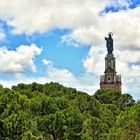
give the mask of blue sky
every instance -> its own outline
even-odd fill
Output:
[[[123,80],[123,93],[129,93],[136,99],[140,98],[138,94],[140,91],[139,87],[140,65],[140,38],[139,40],[140,33],[139,20],[140,9],[139,7],[140,1],[136,0],[105,0],[99,4],[99,0],[87,0],[86,2],[82,0],[73,0],[70,2],[67,0],[52,0],[51,2],[47,0],[42,1],[33,0],[30,2],[26,0],[18,2],[14,0],[10,3],[6,0],[4,2],[0,0],[0,43],[0,58],[1,62],[0,67],[0,82],[5,86],[9,87],[20,82],[27,83],[36,82],[43,83],[52,81],[61,83],[67,86],[71,86],[80,90],[88,92],[89,94],[93,94],[99,87],[99,82],[100,74],[103,74],[104,70],[104,58],[106,54],[105,42],[104,38],[111,30],[114,34],[115,50],[115,54],[117,61],[117,70],[119,74],[122,74]]]

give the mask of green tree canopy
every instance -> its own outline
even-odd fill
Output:
[[[127,94],[121,94],[117,91],[112,90],[108,89],[102,90],[97,90],[97,92],[91,96],[86,93],[77,90],[73,88],[63,86],[58,83],[53,83],[39,84],[35,82],[31,84],[24,84],[22,83],[12,87],[11,89],[5,88],[0,84],[0,140],[129,140],[140,140],[140,101],[135,102],[131,95]]]

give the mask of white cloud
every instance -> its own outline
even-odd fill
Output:
[[[51,80],[52,81],[59,82],[64,84],[66,85],[68,84],[69,86],[71,82],[72,83],[76,81],[76,78],[75,77],[69,70],[65,69],[61,69],[54,67],[53,62],[49,60],[45,59],[42,60],[43,64],[47,65],[46,66],[46,74],[47,78]]]
[[[123,62],[129,63],[133,63],[140,62],[140,50],[125,50],[121,51],[117,51],[116,54],[117,59],[118,59]]]
[[[124,93],[128,93],[132,95],[135,99],[139,99],[139,94],[140,80],[139,76],[140,78],[140,65],[132,64],[134,65],[129,65],[129,63],[121,62],[117,61],[117,72],[122,75],[122,80],[123,86],[122,84],[123,92]]]
[[[104,40],[103,35],[101,38],[102,31],[98,32],[100,31],[97,32],[97,28],[96,30],[94,26],[89,26],[91,27],[81,27],[74,30],[71,34],[67,34],[61,37],[62,42],[67,44],[68,45],[72,43],[73,44],[74,40],[75,41],[78,43],[91,44],[96,45],[100,45],[103,41]],[[73,46],[76,46],[77,48],[77,45],[73,45]]]
[[[17,47],[15,51],[13,49],[12,51],[7,49],[6,47],[0,48],[0,62],[1,60],[0,67],[0,72],[10,72],[17,73],[24,72],[26,70],[30,70],[34,72],[36,71],[36,67],[35,67],[34,63],[33,59],[34,61],[35,56],[39,55],[41,53],[41,49],[36,46],[35,44],[31,44],[30,46],[24,45],[20,45],[22,46]]]
[[[66,0],[50,0],[52,1],[44,0],[40,1],[36,0],[30,0],[32,1],[24,0],[19,0],[21,1],[13,0],[12,3],[8,0],[4,1],[0,0],[1,5],[0,6],[0,17],[7,20],[9,25],[11,25],[15,27],[14,29],[14,33],[19,33],[24,32],[28,34],[30,34],[36,32],[43,32],[47,31],[51,28],[55,27],[66,28],[76,28],[82,25],[86,25],[87,26],[92,23],[96,24],[98,16],[101,10],[103,10],[105,6],[108,2],[107,0],[102,1],[94,0],[86,0],[88,1],[82,0],[70,0],[72,1]]]
[[[46,76],[45,74],[44,78],[50,81],[58,82],[64,85],[65,86],[76,88],[78,90],[86,92],[92,95],[98,88],[99,90],[99,80],[97,80],[97,78],[99,79],[99,76],[93,74],[85,73],[82,75],[78,77],[73,74],[73,73],[66,69],[63,69],[57,68],[54,66],[52,61],[45,59],[43,60],[43,64],[45,60],[45,62],[51,62],[49,63],[45,63],[46,67]]]
[[[104,47],[91,47],[88,54],[84,60],[83,59],[83,64],[86,71],[87,72],[93,73],[97,75],[100,75],[104,70],[104,61],[105,53],[104,49],[105,51]]]
[[[57,81],[58,82],[67,84],[72,83],[76,80],[75,77],[69,70],[65,69],[60,69],[53,67],[49,67],[47,73],[47,74],[50,80],[51,79],[53,81]]]
[[[45,59],[44,60],[43,58],[42,63],[46,65],[51,65],[52,63],[52,61]]]
[[[57,68],[54,66],[52,61],[45,59],[41,62],[46,66],[46,73],[43,73],[43,76],[37,77],[32,76],[28,76],[23,73],[16,73],[12,79],[13,80],[9,79],[8,81],[6,80],[0,80],[0,83],[5,87],[9,87],[9,88],[14,85],[16,85],[20,83],[25,83],[27,84],[35,82],[45,84],[43,83],[52,82],[60,82],[58,83],[62,84],[67,87],[72,87],[77,89],[78,90],[83,91],[90,94],[90,95],[94,94],[94,92],[98,89],[99,89],[98,81],[97,80],[97,76],[94,76],[96,75],[86,73],[80,76],[81,77],[76,77],[73,73],[66,69],[63,69]],[[43,63],[45,62],[51,62],[49,63]]]
[[[138,7],[134,9],[123,10],[118,12],[112,13],[110,13],[110,12],[97,18],[98,24],[92,23],[88,26],[80,26],[80,27],[75,29],[69,37],[70,37],[83,43],[86,43],[91,44],[94,46],[102,46],[104,43],[104,36],[106,36],[108,32],[112,31],[114,35],[113,37],[115,42],[116,48],[114,49],[122,49],[120,50],[127,49],[131,50],[135,49],[139,49],[140,47],[140,38],[139,40],[140,32],[140,27],[138,23],[140,22],[140,17],[139,19],[140,11],[140,7]]]
[[[93,95],[96,90],[99,89],[98,81],[95,79],[97,78],[93,76],[95,75],[84,75],[80,77],[82,78],[75,77],[72,73],[65,69],[59,69],[55,68],[58,69],[55,71],[59,72],[58,71],[60,72],[58,76],[56,72],[56,74],[54,75],[48,76],[49,75],[44,75],[41,77],[37,77],[27,76],[23,74],[19,75],[19,74],[15,76],[16,77],[12,80],[0,80],[0,83],[5,87],[11,88],[14,85],[18,85],[16,84],[22,83],[29,84],[35,82],[43,84],[51,82],[60,82],[58,83],[65,85],[63,86],[70,87],[78,89],[77,90],[85,92],[91,95]],[[62,79],[62,78],[64,74],[64,78],[66,78],[67,79]],[[56,75],[56,80],[54,76],[55,76]],[[85,82],[86,80],[86,84]]]

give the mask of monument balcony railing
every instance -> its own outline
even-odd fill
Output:
[[[100,75],[100,84],[121,84],[121,75],[115,75],[111,81],[107,81],[106,77],[104,76],[106,75]]]

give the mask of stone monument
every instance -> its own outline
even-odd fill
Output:
[[[117,74],[116,70],[115,59],[113,52],[113,41],[112,34],[111,31],[108,35],[108,37],[105,37],[106,42],[107,54],[105,58],[105,68],[104,75],[101,75],[100,78],[100,89],[103,89],[108,88],[116,90],[120,92],[121,94],[121,86],[122,84],[121,79],[121,75],[117,75],[116,72]]]

